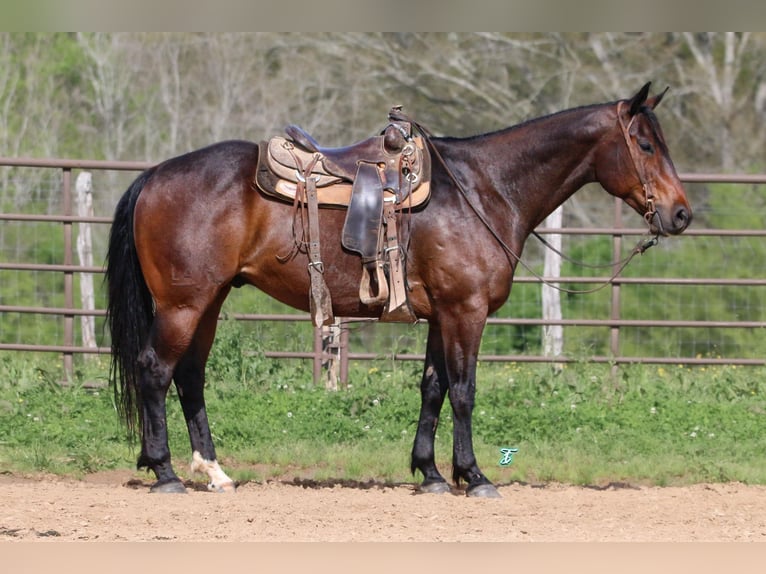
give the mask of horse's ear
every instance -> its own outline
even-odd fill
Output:
[[[649,91],[652,82],[648,82],[630,99],[630,115],[633,116],[637,114],[646,101]]]
[[[669,89],[668,85],[662,92],[652,97],[647,99],[646,104],[650,109],[655,109]]]

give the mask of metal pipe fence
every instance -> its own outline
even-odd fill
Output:
[[[75,277],[85,273],[103,275],[104,268],[98,265],[84,266],[74,260],[75,225],[88,223],[108,229],[111,219],[110,215],[77,216],[73,210],[73,170],[101,172],[137,172],[150,167],[150,163],[79,160],[13,158],[0,158],[0,168],[29,168],[54,170],[60,173],[56,213],[0,212],[0,228],[11,223],[34,223],[61,227],[61,251],[54,262],[13,261],[5,252],[0,253],[0,278],[9,273],[42,273],[55,275],[63,297],[62,303],[22,304],[6,294],[5,301],[0,297],[0,351],[19,351],[61,354],[65,373],[73,373],[74,357],[79,354],[109,354],[109,346],[86,347],[76,341],[75,318],[86,316],[103,319],[105,312],[104,308],[82,309],[75,300]],[[760,289],[766,286],[766,275],[734,269],[719,277],[663,274],[615,277],[608,285],[608,309],[599,317],[575,316],[554,320],[526,316],[512,317],[495,316],[488,319],[487,327],[527,329],[556,325],[568,328],[602,328],[608,330],[606,352],[552,357],[533,352],[506,354],[482,352],[479,361],[496,362],[542,362],[561,363],[584,360],[615,364],[637,363],[703,365],[765,365],[766,360],[756,356],[713,356],[709,354],[684,355],[677,352],[665,355],[633,356],[623,352],[623,329],[651,329],[654,334],[674,329],[704,329],[719,332],[735,329],[757,331],[766,328],[766,322],[732,313],[731,319],[680,318],[674,319],[663,316],[637,319],[624,318],[622,288],[638,285],[654,287]],[[368,361],[384,359],[394,361],[423,360],[423,354],[416,352],[372,352],[368,349],[358,350],[350,343],[347,325],[342,323],[340,339],[329,346],[321,330],[315,329],[311,347],[303,350],[267,350],[264,355],[271,358],[312,360],[315,380],[319,379],[321,368],[329,361],[340,361],[340,381],[347,377],[349,361]],[[554,229],[539,228],[538,233],[610,240],[611,260],[618,261],[628,238],[645,234],[645,229],[625,227],[622,222],[622,202],[614,199],[611,227],[565,227]],[[34,340],[13,340],[1,319],[12,314],[52,316],[60,318],[63,323],[58,342],[41,343]],[[757,239],[766,236],[765,228],[697,228],[693,225],[683,236],[711,238],[719,240]],[[766,184],[766,175],[680,174],[686,184],[726,184],[757,186]],[[300,313],[236,313],[228,314],[235,321],[310,323],[309,314]],[[597,276],[564,276],[543,278],[557,284],[578,284],[597,285],[608,281],[610,272]],[[514,283],[519,285],[540,284],[540,278],[518,273]],[[114,189],[114,198],[118,197],[122,190]]]

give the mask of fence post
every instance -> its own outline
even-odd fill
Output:
[[[617,262],[621,259],[622,245],[622,235],[621,230],[623,226],[622,217],[622,200],[616,197],[614,199],[614,227],[617,231],[614,234],[612,240],[612,261]],[[611,285],[611,298],[610,319],[616,321],[620,319],[620,284],[613,282]],[[613,357],[618,357],[620,353],[620,329],[618,325],[613,325],[610,330],[610,350]],[[619,270],[619,265],[616,262],[612,272],[615,273]],[[613,368],[613,375],[616,375],[617,364]]]
[[[63,168],[62,194],[63,198],[63,215],[68,217],[72,215],[71,168]],[[72,220],[64,221],[64,266],[73,266]],[[64,287],[65,309],[74,309],[73,280],[74,271],[70,270],[64,272]],[[64,314],[64,347],[74,347],[74,314]],[[62,353],[65,379],[67,382],[72,380],[74,371],[73,366],[73,353],[66,351]]]
[[[341,323],[340,332],[340,343],[339,347],[340,363],[340,383],[342,388],[346,389],[348,386],[348,361],[349,331],[347,325]]]
[[[547,321],[560,321],[562,317],[560,290],[546,283],[542,283],[542,318]],[[563,325],[548,324],[543,326],[543,352],[544,356],[553,358],[561,356],[563,349]],[[542,274],[546,277],[557,278],[561,276],[561,256],[552,249],[544,249],[544,270]],[[552,228],[561,228],[563,219],[563,206],[559,206],[545,219],[545,227]],[[562,247],[562,237],[559,233],[549,235],[547,240],[553,248],[560,252]]]
[[[346,388],[348,379],[348,330],[342,323],[340,318],[336,317],[333,324],[314,328],[313,361],[313,381],[316,386],[323,380],[326,389],[336,391],[340,382],[341,388]]]
[[[322,326],[314,326],[313,331],[314,335],[313,340],[313,356],[312,360],[313,372],[313,381],[315,385],[319,384],[321,378],[322,360],[322,342],[323,344],[322,330]]]
[[[78,176],[75,183],[78,217],[83,218],[93,217],[92,181],[92,173],[83,171]],[[77,251],[80,265],[84,267],[93,267],[93,260],[91,230],[91,224],[85,220],[78,223],[79,232],[77,238]],[[80,286],[81,306],[83,310],[93,311],[95,307],[93,276],[91,272],[82,272],[80,276]],[[97,345],[95,337],[95,317],[91,315],[81,315],[81,321],[82,341],[83,347],[97,349]],[[95,355],[86,353],[85,359],[93,359]]]
[[[343,350],[342,346],[343,336],[340,318],[336,317],[331,325],[323,326],[318,329],[321,339],[319,372],[315,362],[315,373],[314,371],[315,384],[317,384],[319,379],[323,377],[326,390],[337,391],[339,380],[344,383],[343,366]]]

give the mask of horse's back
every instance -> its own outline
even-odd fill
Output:
[[[205,183],[214,183],[219,186],[232,182],[224,178],[227,174],[236,175],[250,175],[254,174],[258,158],[258,143],[244,140],[227,140],[194,150],[166,160],[155,167],[153,178],[198,178]]]
[[[154,167],[141,192],[139,203],[158,211],[158,216],[167,215],[169,221],[183,217],[185,211],[199,207],[205,208],[208,215],[202,219],[208,219],[211,214],[209,210],[215,207],[216,196],[229,196],[249,192],[258,161],[258,145],[252,142],[241,140],[229,140],[210,145],[167,160]],[[227,197],[227,207],[232,208],[231,197]],[[143,214],[137,213],[137,218]]]

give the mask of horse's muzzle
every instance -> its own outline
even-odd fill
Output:
[[[692,220],[692,213],[689,207],[684,205],[678,205],[673,207],[671,211],[658,207],[653,216],[647,219],[652,233],[658,234],[663,236],[680,234],[687,229]]]

